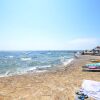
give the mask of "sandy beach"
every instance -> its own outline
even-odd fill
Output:
[[[75,59],[70,65],[61,67],[60,69],[52,71],[53,72],[47,72],[39,74],[27,73],[29,74],[15,76],[0,78],[0,100],[74,100],[75,95],[75,91],[79,89],[81,86],[83,80],[86,79],[91,80],[100,81],[100,72],[90,72],[82,71],[82,66],[88,63],[90,63],[90,59],[95,59],[99,58],[100,60],[100,56],[80,56],[80,58],[79,59]]]

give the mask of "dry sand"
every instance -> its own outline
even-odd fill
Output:
[[[97,58],[99,58],[100,60],[100,56],[82,56],[78,59],[75,59],[70,65],[63,67],[59,70],[54,71],[52,72],[37,74],[33,74],[31,73],[23,75],[10,77],[0,78],[0,100],[74,100],[75,92],[80,86],[81,88],[82,81],[85,79],[93,80],[98,81],[100,81],[100,72],[86,72],[82,71],[81,65],[82,66],[86,64],[86,63],[90,63],[90,59]]]

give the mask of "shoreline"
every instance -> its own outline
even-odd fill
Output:
[[[32,68],[28,68],[30,69],[24,72],[13,74],[9,74],[9,71],[6,72],[6,74],[0,76],[0,78],[8,77],[12,77],[17,76],[31,74],[35,74],[33,75],[38,74],[45,73],[52,72],[63,69],[64,68],[66,67],[64,66],[69,66],[71,62],[72,63],[75,59],[74,57],[72,58],[70,58],[63,62],[62,63],[61,65],[54,65],[56,66],[46,67],[46,66],[43,68],[38,68],[36,69]]]
[[[79,59],[74,59],[69,65],[62,67],[61,68],[54,71],[47,72],[36,74],[30,73],[22,75],[13,76],[7,77],[1,77],[0,80],[0,100],[74,100],[75,92],[79,87],[80,89],[83,80],[86,79],[98,81],[100,81],[100,72],[83,72],[81,66],[82,66],[87,63],[90,63],[90,59],[99,58],[100,60],[100,56],[80,56]]]

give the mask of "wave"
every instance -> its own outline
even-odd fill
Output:
[[[52,69],[54,69],[58,66],[63,64],[64,66],[72,62],[73,60],[74,54],[73,52],[63,51],[49,51],[51,52],[45,51],[33,51],[35,52],[31,51],[33,52],[29,51],[23,51],[21,52],[3,52],[5,53],[0,52],[0,77],[4,77],[8,76],[19,75],[30,72],[39,72],[48,71]]]
[[[45,70],[52,67],[51,65],[45,65],[43,66],[39,66],[38,65],[37,70]]]
[[[27,68],[29,67],[25,68],[16,68],[18,69],[11,71],[13,70],[8,70],[4,73],[0,74],[0,77],[7,77],[16,75],[20,75],[25,74],[31,72],[35,73],[33,72],[38,73],[47,71],[47,68],[52,67],[49,65],[47,66],[37,66],[31,67]]]
[[[71,63],[74,59],[75,58],[71,58],[63,62],[64,67],[65,66]]]
[[[8,56],[8,58],[14,58],[14,56]]]
[[[33,59],[31,58],[26,58],[28,57],[24,58],[20,58],[22,62],[23,61],[29,61]]]
[[[19,75],[25,74],[31,72],[35,73],[33,72],[38,73],[49,71],[49,69],[53,67],[52,65],[45,65],[43,66],[38,66],[28,67],[22,68],[20,67],[13,70],[7,70],[5,73],[1,74],[0,73],[0,77],[6,77],[10,76]],[[61,63],[64,65],[65,66],[71,63],[74,59],[75,58],[70,58],[72,59],[68,59]],[[27,59],[23,60],[26,61],[26,60]],[[29,59],[28,58],[28,60],[29,60]]]

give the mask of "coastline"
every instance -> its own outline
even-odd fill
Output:
[[[41,67],[38,67],[36,68],[36,67],[32,67],[31,68],[30,67],[25,70],[24,68],[23,71],[21,71],[20,73],[19,72],[16,72],[16,73],[10,73],[9,69],[5,74],[0,75],[0,78],[3,78],[3,77],[14,77],[14,76],[25,75],[25,74],[31,74],[32,73],[32,74],[41,74],[42,73],[54,72],[58,70],[64,69],[65,67],[68,66],[70,63],[72,63],[72,61],[74,61],[75,58],[73,57],[73,58],[66,59],[65,61],[61,61],[62,62],[62,64],[54,65],[54,66],[48,65],[48,66],[41,66]],[[9,73],[10,73],[10,74]]]
[[[94,59],[99,58],[100,60],[100,56],[81,56],[77,59],[74,59],[71,63],[66,66],[59,67],[59,68],[53,71],[46,72],[40,73],[29,73],[21,75],[12,76],[8,77],[1,77],[0,80],[0,100],[74,100],[75,92],[79,87],[80,89],[83,80],[86,79],[98,81],[100,81],[100,72],[83,72],[81,66],[85,65],[86,63],[90,63],[90,59]]]

